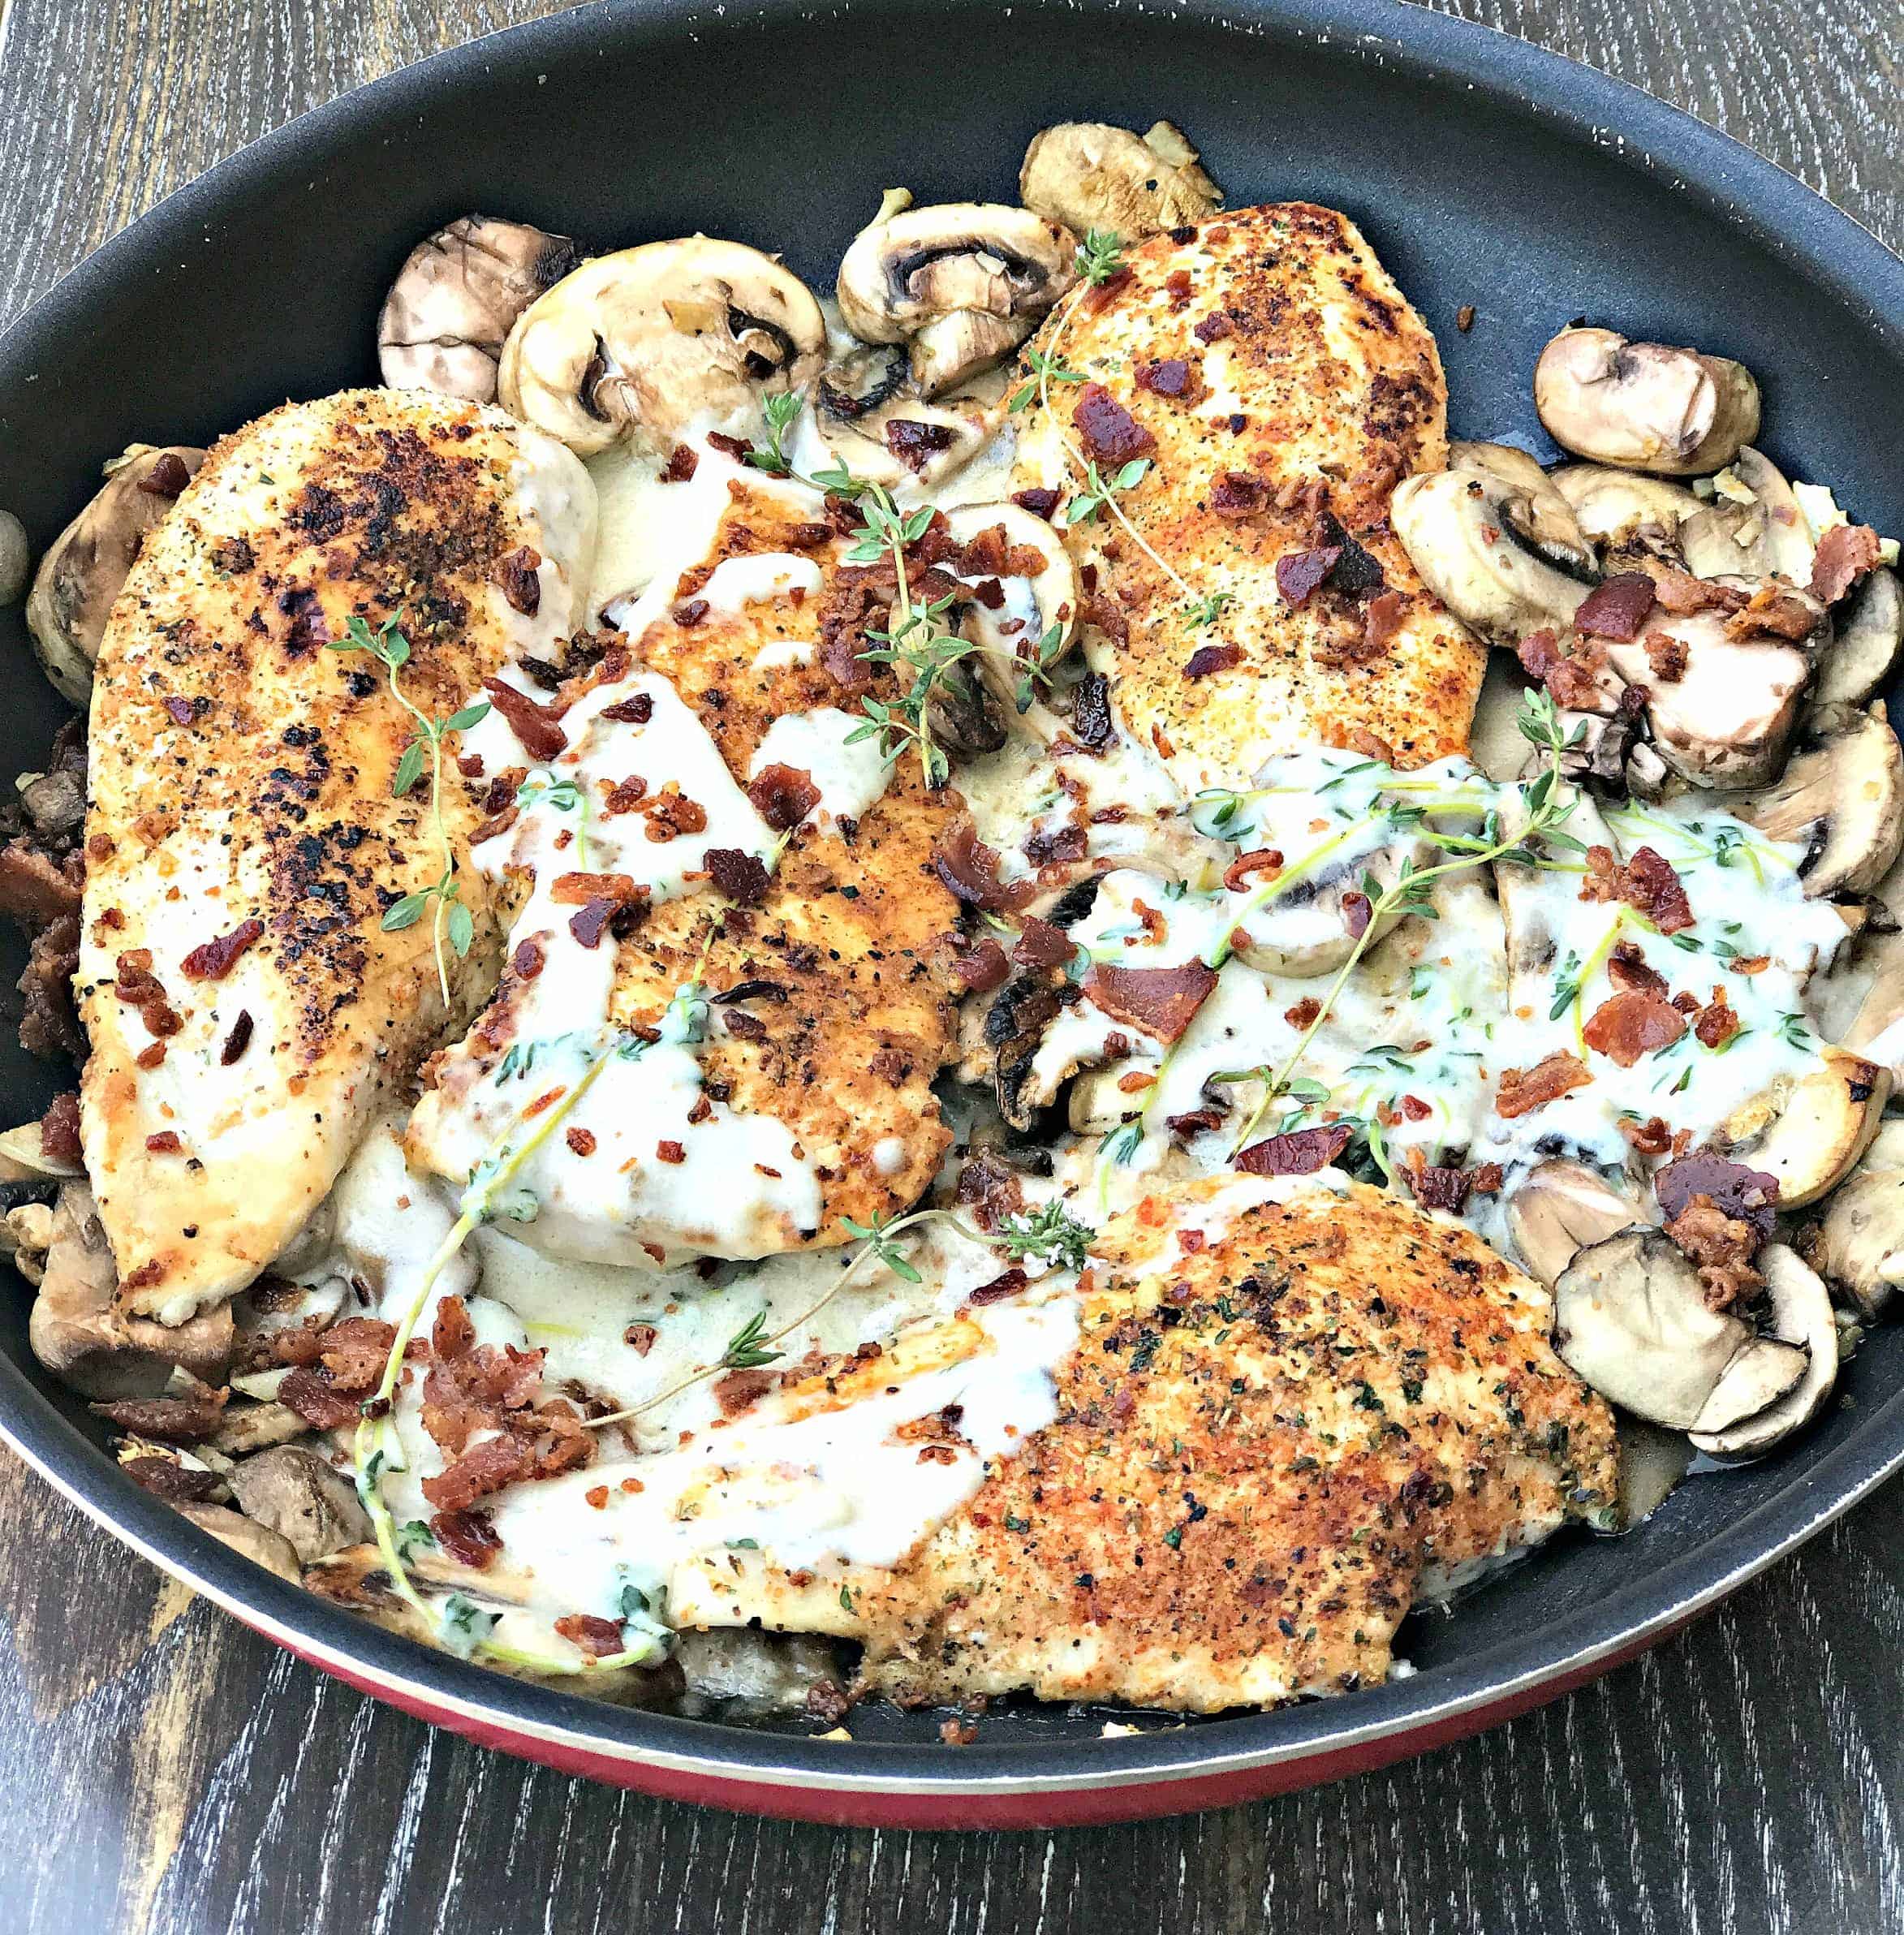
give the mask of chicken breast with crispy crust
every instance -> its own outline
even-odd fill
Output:
[[[930,1183],[950,1138],[929,1085],[951,1050],[954,1009],[932,946],[954,927],[958,907],[933,865],[933,842],[957,802],[924,786],[912,757],[890,765],[862,731],[861,695],[893,689],[891,674],[854,654],[884,608],[813,493],[742,469],[711,447],[681,489],[684,531],[704,516],[703,541],[638,605],[610,608],[625,634],[593,674],[556,700],[565,742],[537,775],[523,745],[498,752],[536,799],[546,782],[578,789],[586,821],[532,806],[478,848],[479,862],[499,873],[512,915],[511,958],[497,998],[471,1036],[437,1063],[408,1134],[415,1159],[446,1178],[461,1179],[508,1132],[511,1114],[586,1071],[590,1026],[650,1045],[597,1080],[564,1131],[522,1174],[537,1208],[522,1239],[549,1253],[652,1268],[700,1256],[751,1257],[846,1240],[848,1219],[864,1226],[911,1205]],[[586,903],[618,896],[605,929]]]
[[[396,798],[392,783],[416,725],[369,655],[330,651],[355,615],[374,630],[399,614],[414,653],[401,674],[404,693],[432,719],[446,718],[507,656],[561,655],[594,543],[593,486],[564,448],[494,412],[426,394],[377,390],[284,407],[222,442],[145,546],[109,622],[93,692],[84,944],[75,988],[92,1047],[82,1085],[85,1159],[130,1310],[177,1321],[242,1287],[284,1251],[327,1193],[381,1094],[407,1080],[448,1022],[465,1016],[494,974],[496,929],[480,879],[459,873],[476,940],[466,959],[445,950],[450,985],[446,1014],[428,920],[386,933],[385,911],[443,872],[427,780]],[[459,855],[479,813],[452,769],[442,789],[446,826]]]
[[[1548,1296],[1462,1226],[1359,1184],[1226,1209],[1259,1186],[1224,1177],[1145,1203],[1100,1233],[1076,1349],[1058,1375],[1058,1416],[921,1545],[883,1592],[868,1584],[857,1600],[867,1687],[911,1703],[1026,1691],[1048,1700],[1107,1700],[1207,1712],[1379,1683],[1388,1674],[1390,1642],[1424,1576],[1531,1542],[1613,1502],[1617,1457],[1610,1412],[1549,1351]]]
[[[1387,524],[1388,497],[1402,477],[1446,464],[1445,384],[1433,338],[1346,216],[1295,202],[1234,211],[1152,238],[1125,254],[1126,272],[1059,306],[1034,346],[1064,371],[1025,413],[1017,481],[1079,492],[1088,461],[1108,481],[1144,459],[1148,472],[1114,498],[1131,529],[1106,509],[1068,527],[1080,564],[1096,569],[1088,645],[1129,727],[1155,746],[1184,789],[1243,785],[1266,758],[1318,743],[1355,748],[1409,767],[1464,750],[1485,656],[1420,582]]]

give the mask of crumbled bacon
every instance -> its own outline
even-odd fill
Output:
[[[1025,1270],[1015,1267],[1008,1269],[988,1282],[973,1290],[967,1300],[972,1305],[983,1305],[1005,1300],[1019,1294],[1026,1287],[1028,1279]]]
[[[1694,919],[1682,883],[1669,864],[1652,847],[1643,845],[1624,866],[1618,864],[1610,848],[1596,844],[1588,848],[1586,858],[1587,869],[1579,898],[1585,902],[1607,903],[1622,899],[1652,920],[1662,934],[1670,935],[1694,925]]]
[[[554,1621],[554,1631],[592,1658],[605,1658],[626,1650],[621,1629],[614,1621],[594,1614],[567,1614]]]
[[[532,758],[541,764],[552,760],[568,746],[566,734],[551,710],[539,704],[498,676],[490,676],[483,680],[483,687],[496,709]]]
[[[1574,1056],[1565,1051],[1556,1051],[1529,1069],[1506,1069],[1501,1076],[1495,1111],[1504,1118],[1516,1118],[1592,1080],[1587,1068]]]
[[[206,1469],[188,1467],[174,1459],[156,1455],[140,1455],[125,1459],[119,1468],[143,1489],[174,1505],[208,1502],[215,1498],[223,1484],[217,1473]]]
[[[1708,1308],[1721,1311],[1762,1287],[1764,1278],[1752,1262],[1762,1239],[1750,1222],[1730,1216],[1708,1195],[1698,1194],[1665,1226],[1665,1233],[1697,1268]]]
[[[698,468],[698,454],[690,446],[678,444],[672,449],[667,463],[661,474],[660,481],[666,483],[678,483],[691,481]]]
[[[600,718],[618,722],[644,725],[653,720],[653,697],[648,693],[638,693],[602,709]]]
[[[1059,490],[1033,486],[1013,493],[1011,502],[1032,515],[1049,521],[1055,512],[1062,494]]]
[[[1596,710],[1603,703],[1603,696],[1592,670],[1584,662],[1561,652],[1553,630],[1544,628],[1528,634],[1515,649],[1523,668],[1544,687],[1558,706],[1569,710]]]
[[[168,1130],[149,1135],[145,1138],[144,1146],[149,1153],[158,1154],[170,1154],[182,1153],[183,1145],[177,1131]]]
[[[1172,401],[1195,401],[1203,389],[1198,369],[1187,359],[1173,358],[1149,361],[1139,365],[1135,378],[1136,387]]]
[[[1827,605],[1837,602],[1878,567],[1881,558],[1880,541],[1876,530],[1868,526],[1839,525],[1827,530],[1818,541],[1809,588],[1814,596]]]
[[[1329,544],[1286,554],[1278,559],[1274,570],[1278,593],[1292,609],[1300,608],[1330,575],[1342,558],[1342,549],[1339,545]]]
[[[558,875],[550,884],[549,898],[554,904],[574,907],[584,905],[594,899],[605,897],[615,901],[631,900],[644,890],[638,887],[631,876],[627,874],[569,872]]]
[[[1093,382],[1084,385],[1072,412],[1072,420],[1090,458],[1103,466],[1120,466],[1152,454],[1157,448],[1155,437],[1136,421],[1103,384]]]
[[[770,878],[766,865],[756,856],[739,849],[717,847],[707,849],[704,858],[709,877],[716,890],[739,906],[756,906],[765,897]]]
[[[1264,481],[1251,472],[1232,470],[1220,474],[1212,485],[1208,506],[1215,515],[1234,521],[1261,514],[1268,507],[1269,491]]]
[[[1654,1178],[1655,1194],[1668,1219],[1678,1217],[1695,1196],[1703,1196],[1717,1203],[1728,1215],[1749,1222],[1761,1238],[1769,1237],[1774,1229],[1779,1184],[1776,1177],[1706,1152],[1684,1157],[1660,1170]]]
[[[971,1156],[960,1171],[954,1192],[957,1203],[972,1210],[973,1219],[980,1229],[989,1232],[1023,1211],[1025,1204],[1019,1174],[998,1156],[987,1150]]]
[[[1743,606],[1726,620],[1725,631],[1728,639],[1744,639],[1762,632],[1795,642],[1807,638],[1817,625],[1818,615],[1812,605],[1800,594],[1774,580],[1761,584]]]
[[[1363,636],[1359,656],[1363,660],[1385,654],[1404,622],[1405,605],[1399,593],[1385,590],[1369,600],[1364,610]]]
[[[700,804],[682,795],[674,782],[670,782],[642,809],[646,819],[645,835],[651,842],[665,843],[680,836],[704,831],[708,824],[707,811]]]
[[[957,436],[952,426],[903,419],[888,419],[884,426],[884,437],[890,452],[915,474],[922,474],[933,457],[953,447]]]
[[[1424,1208],[1460,1214],[1472,1187],[1472,1179],[1468,1171],[1458,1167],[1438,1166],[1421,1163],[1414,1166],[1404,1165],[1402,1171],[1417,1201]]]
[[[1682,679],[1689,662],[1689,648],[1685,641],[1665,631],[1652,631],[1645,634],[1642,642],[1652,674],[1661,683],[1674,683]]]
[[[1062,966],[1071,958],[1075,946],[1062,929],[1029,914],[1022,921],[1019,935],[1011,950],[1011,959],[1019,965],[1035,970],[1049,970]]]
[[[1191,334],[1201,343],[1207,345],[1230,336],[1234,333],[1234,322],[1228,314],[1221,311],[1216,311],[1192,326]]]
[[[40,1127],[40,1151],[50,1161],[76,1168],[82,1161],[80,1102],[77,1091],[66,1091],[55,1097],[41,1118]]]
[[[1304,997],[1284,1011],[1284,1019],[1291,1027],[1299,1030],[1306,1028],[1316,1021],[1321,1011],[1320,1002],[1313,997]]]
[[[497,563],[492,577],[506,602],[519,614],[533,617],[539,611],[541,587],[539,572],[542,560],[540,552],[524,544],[502,556]]]
[[[620,903],[612,897],[604,895],[588,902],[569,919],[568,926],[572,936],[581,946],[592,950],[597,948]]]
[[[1352,1133],[1346,1124],[1328,1124],[1271,1136],[1242,1150],[1234,1158],[1235,1167],[1247,1173],[1264,1175],[1312,1174],[1333,1163],[1347,1146]]]
[[[1191,679],[1198,679],[1232,669],[1242,662],[1243,653],[1238,645],[1226,643],[1198,647],[1192,653],[1184,667],[1184,677]]]
[[[1671,1148],[1674,1131],[1663,1118],[1656,1115],[1643,1121],[1623,1118],[1619,1125],[1622,1134],[1637,1153],[1656,1156],[1665,1153]]]
[[[969,815],[960,815],[946,830],[933,848],[933,866],[945,887],[959,901],[989,911],[1012,913],[1020,911],[1037,890],[1036,882],[1027,880],[1007,885],[999,878],[1000,854],[977,838],[975,823]]]
[[[1644,571],[1629,571],[1609,575],[1590,592],[1575,612],[1574,623],[1579,631],[1619,642],[1630,642],[1639,637],[1656,601],[1654,580]]]
[[[1622,992],[1609,997],[1586,1021],[1583,1032],[1587,1046],[1608,1056],[1622,1067],[1630,1067],[1645,1055],[1671,1045],[1685,1034],[1686,1018],[1669,1002],[1648,992]]]
[[[799,825],[820,801],[822,795],[807,770],[776,763],[768,765],[750,781],[746,790],[749,799],[766,824],[775,831],[786,831]]]
[[[980,937],[970,949],[953,957],[950,972],[972,993],[987,993],[997,989],[1009,977],[1010,964],[1002,946],[990,936]]]
[[[1708,1049],[1717,1049],[1729,1041],[1738,1032],[1742,1024],[1737,1013],[1730,1006],[1725,988],[1717,985],[1712,987],[1712,1000],[1698,1011],[1693,1024],[1696,1038]]]
[[[1643,993],[1663,999],[1669,998],[1670,987],[1664,977],[1647,963],[1643,952],[1634,942],[1622,941],[1615,944],[1608,962],[1609,977],[1617,991]]]
[[[456,1562],[476,1571],[488,1569],[502,1549],[503,1542],[487,1512],[467,1511],[437,1512],[429,1520],[430,1528],[442,1549]]]
[[[1115,1019],[1169,1043],[1178,1040],[1217,984],[1217,973],[1200,960],[1161,968],[1132,968],[1101,964],[1092,967],[1083,984],[1084,993],[1096,1006]]]
[[[1352,940],[1359,940],[1366,931],[1372,914],[1372,905],[1368,895],[1358,890],[1350,890],[1342,894],[1342,909],[1348,934]]]
[[[1242,854],[1227,868],[1224,875],[1224,886],[1230,892],[1242,892],[1250,877],[1260,874],[1273,877],[1282,871],[1285,857],[1280,850],[1265,848],[1249,851]]]

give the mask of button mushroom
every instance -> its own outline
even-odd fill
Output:
[[[661,457],[697,430],[749,435],[757,429],[765,391],[803,389],[817,376],[826,337],[820,305],[799,279],[772,257],[740,243],[698,237],[645,245],[592,259],[570,274],[528,308],[512,328],[502,354],[497,394],[504,407],[588,457],[622,442]]]
[[[984,594],[960,610],[960,630],[982,648],[976,656],[980,674],[1000,700],[1022,715],[1043,710],[1036,683],[1027,682],[1027,667],[1056,665],[1075,639],[1079,604],[1077,567],[1053,527],[1014,503],[962,504],[945,513],[950,536],[964,554],[946,562],[962,582],[980,588]],[[1053,718],[1043,737],[1053,736],[1060,728]]]
[[[1700,1450],[1727,1457],[1763,1454],[1815,1416],[1835,1382],[1838,1361],[1837,1330],[1828,1291],[1820,1278],[1788,1247],[1771,1243],[1760,1252],[1757,1265],[1764,1275],[1769,1332],[1729,1366],[1690,1433],[1692,1444]],[[1795,1357],[1798,1375],[1790,1376]]]
[[[1855,1170],[1830,1197],[1811,1235],[1808,1253],[1813,1266],[1850,1296],[1863,1317],[1876,1318],[1893,1301],[1904,1280],[1904,1118],[1884,1123]]]
[[[284,1536],[225,1505],[187,1502],[174,1506],[183,1516],[230,1549],[294,1584],[300,1581],[300,1570],[295,1549]]]
[[[1533,384],[1536,407],[1546,429],[1565,450],[1597,463],[1671,476],[1711,472],[1730,463],[1760,428],[1760,397],[1756,382],[1742,364],[1687,348],[1631,341],[1609,329],[1582,327],[1566,330],[1548,343],[1536,365]]]
[[[1551,1289],[1581,1250],[1648,1221],[1639,1207],[1600,1172],[1580,1162],[1556,1158],[1537,1165],[1514,1190],[1506,1204],[1507,1228],[1516,1252],[1528,1271]]]
[[[60,694],[78,706],[88,702],[93,674],[108,617],[148,532],[163,519],[204,461],[206,452],[193,447],[134,445],[105,468],[107,482],[43,555],[26,607],[26,620],[41,666]]]
[[[908,343],[913,381],[924,396],[934,397],[1010,354],[1075,283],[1075,239],[1068,230],[1023,209],[991,204],[959,203],[885,212],[856,237],[839,265],[838,295],[842,316],[852,333],[869,343]]]
[[[1096,229],[1131,243],[1161,231],[1196,223],[1221,208],[1222,192],[1204,170],[1197,150],[1173,123],[1160,120],[1142,137],[1126,129],[1103,123],[1062,123],[1035,135],[1026,153],[1019,179],[1024,207],[1080,235]]]
[[[1805,849],[1798,866],[1808,898],[1867,891],[1885,877],[1904,847],[1904,755],[1879,703],[1867,713],[1846,706],[1817,715],[1818,742],[1789,761],[1777,781],[1729,809],[1774,838]]]
[[[1738,575],[1749,580],[1778,575],[1802,588],[1810,583],[1816,549],[1811,529],[1790,482],[1762,451],[1742,447],[1730,464],[1713,479],[1714,500],[1682,523],[1679,539],[1687,569],[1698,577],[1721,578]]]
[[[1810,702],[1814,707],[1837,704],[1860,704],[1877,691],[1890,676],[1904,649],[1904,589],[1896,572],[1881,567],[1865,579],[1837,618],[1835,638],[1816,668]]]
[[[26,586],[31,567],[31,549],[24,526],[11,511],[0,511],[0,605],[10,605],[17,601]]]
[[[235,1463],[226,1478],[239,1505],[247,1515],[288,1540],[302,1562],[308,1564],[372,1536],[371,1523],[352,1484],[316,1451],[308,1447],[286,1444],[259,1452]]]
[[[1404,479],[1394,493],[1389,512],[1394,531],[1420,576],[1454,614],[1488,642],[1510,649],[1536,629],[1566,627],[1590,588],[1579,573],[1592,554],[1558,493],[1544,492],[1538,511],[1532,492],[1493,471],[1464,467]],[[1563,541],[1553,544],[1550,536],[1564,515]]]
[[[525,308],[575,268],[579,256],[573,240],[530,226],[477,213],[458,218],[419,243],[405,261],[386,296],[378,321],[379,362],[384,384],[398,389],[422,389],[484,403],[496,400],[499,360],[509,333]]]
[[[1687,487],[1640,473],[1594,464],[1564,465],[1548,475],[1549,484],[1571,507],[1582,536],[1601,551],[1602,567],[1609,575],[1618,568],[1638,568],[1648,558],[1682,562],[1679,539],[1682,525],[1705,509],[1701,499]]]
[[[1802,1073],[1786,1075],[1727,1116],[1712,1140],[1714,1152],[1773,1176],[1779,1184],[1777,1202],[1781,1213],[1803,1207],[1827,1194],[1854,1166],[1876,1133],[1891,1085],[1889,1070],[1863,1057],[1830,1045],[1822,1047],[1818,1066]]]

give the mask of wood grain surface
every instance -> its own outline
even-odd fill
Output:
[[[291,1931],[452,1935],[897,1930],[909,1935],[1270,1929],[1280,1935],[1750,1935],[1903,1930],[1904,1490],[1894,1485],[1679,1640],[1583,1693],[1478,1740],[1395,1771],[1248,1810],[1111,1831],[977,1838],[836,1832],[728,1818],[591,1786],[489,1754],[410,1721],[306,1669],[144,1567],[0,1452],[0,1930],[6,1935],[275,1935]],[[554,8],[519,0],[9,0],[0,20],[0,310],[7,317],[163,193],[296,112],[433,50]],[[1593,64],[1692,111],[1783,163],[1897,247],[1904,241],[1898,0],[1462,0],[1454,10]]]

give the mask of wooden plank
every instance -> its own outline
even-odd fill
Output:
[[[0,1921],[28,1935],[361,1931],[466,1935],[540,1928],[566,1934],[902,1929],[909,1935],[1098,1935],[1124,1929],[1400,1935],[1723,1935],[1904,1928],[1898,1635],[1904,1628],[1904,1493],[1893,1487],[1662,1652],[1553,1708],[1418,1765],[1236,1813],[1115,1830],[989,1838],[837,1833],[709,1815],[563,1779],[442,1736],[311,1672],[134,1561],[15,1462],[0,1456],[0,1765],[10,1803],[0,1838]],[[0,27],[0,315],[14,315],[83,254],[170,189],[297,111],[438,46],[554,9],[536,0],[151,0],[138,9],[9,0]],[[1750,140],[1897,245],[1904,242],[1904,165],[1895,154],[1896,0],[1848,0],[1829,10],[1781,0],[1460,0],[1454,11],[1594,63]]]

